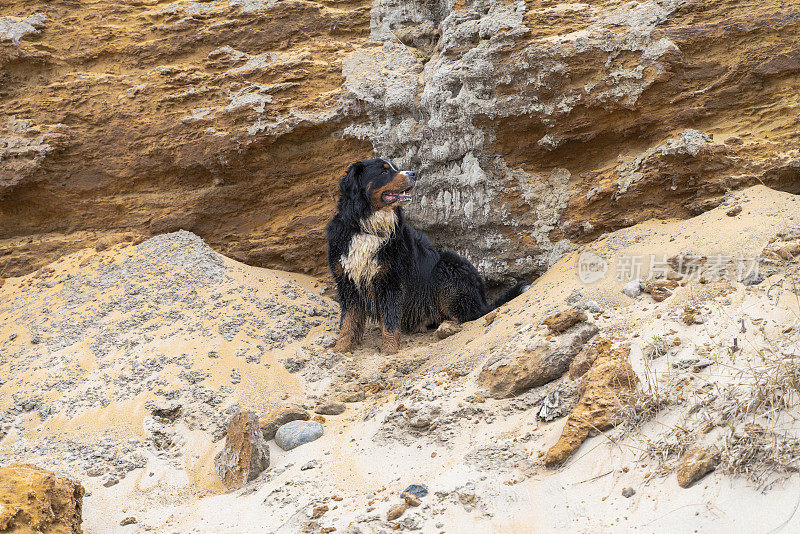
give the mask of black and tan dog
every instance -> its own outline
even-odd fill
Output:
[[[347,351],[360,341],[363,334],[365,321],[368,317],[382,322],[383,352],[394,353],[399,349],[399,331],[414,332],[449,319],[462,322],[473,320],[517,296],[526,289],[526,285],[518,284],[493,304],[487,303],[485,283],[476,269],[468,260],[449,250],[437,250],[425,235],[407,224],[401,207],[411,200],[410,192],[415,184],[415,172],[399,171],[387,160],[374,158],[352,164],[341,181],[337,213],[327,225],[328,262],[336,282],[341,310],[340,333],[335,350]]]

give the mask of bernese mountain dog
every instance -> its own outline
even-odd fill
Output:
[[[412,200],[411,191],[415,184],[416,172],[397,170],[389,160],[373,158],[351,164],[340,182],[340,194],[335,215],[326,227],[329,265],[336,283],[341,312],[339,335],[335,350],[342,352],[350,351],[362,339],[366,319],[371,318],[382,324],[382,352],[392,354],[398,351],[400,345],[399,332],[416,332],[448,320],[463,322],[473,320],[516,297],[528,288],[525,284],[518,284],[493,303],[487,302],[485,282],[474,266],[466,259],[451,250],[437,250],[426,235],[412,228],[405,220],[402,207]]]

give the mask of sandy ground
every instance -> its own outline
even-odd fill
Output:
[[[795,196],[758,186],[732,196],[725,205],[686,221],[652,221],[610,234],[562,258],[523,295],[502,309],[489,326],[481,318],[441,342],[431,333],[405,338],[403,351],[390,357],[377,353],[378,331],[373,326],[360,350],[346,356],[329,351],[338,324],[336,303],[320,295],[320,283],[308,278],[245,266],[217,255],[190,233],[168,234],[135,246],[120,245],[98,253],[86,250],[63,258],[38,274],[8,280],[0,290],[0,407],[9,434],[0,441],[0,461],[29,461],[79,478],[90,493],[84,501],[85,532],[317,532],[332,526],[339,532],[631,532],[794,532],[800,530],[800,493],[796,478],[730,476],[720,468],[686,490],[677,485],[673,459],[653,459],[647,447],[667,440],[689,409],[713,416],[727,390],[743,378],[764,350],[797,351],[798,304],[788,266],[774,265],[766,281],[747,287],[738,280],[778,232],[800,225],[800,204]],[[486,360],[531,340],[546,340],[545,316],[591,300],[600,311],[589,315],[602,334],[631,344],[631,362],[643,386],[662,383],[665,393],[678,382],[684,398],[631,432],[617,428],[588,439],[560,469],[544,468],[542,454],[557,441],[566,418],[547,423],[536,418],[544,396],[565,383],[564,378],[510,399],[487,399],[476,378]],[[213,457],[222,448],[225,421],[241,407],[261,414],[290,401],[312,406],[357,391],[367,391],[364,401],[349,403],[343,415],[326,416],[324,437],[286,453],[270,441],[271,467],[243,489],[226,494],[213,469]],[[632,299],[620,292],[641,260],[640,277],[648,277],[651,258],[658,269],[666,258],[691,252],[746,268],[704,283],[692,276],[662,303],[645,294]],[[400,492],[411,483],[425,483],[431,492],[394,522],[386,521],[387,509],[400,502]],[[651,361],[642,354],[655,336],[681,340],[679,348]],[[171,402],[181,404],[181,416],[170,426],[153,420],[152,407]],[[704,323],[685,325],[680,315],[688,305],[700,308]],[[410,414],[430,418],[430,424],[413,426]],[[313,508],[325,504],[330,510],[312,519]],[[721,439],[722,427],[701,439]],[[740,215],[727,216],[726,209],[742,206]],[[124,517],[136,517],[136,524],[119,526]],[[632,498],[621,495],[624,487],[636,490]],[[742,350],[731,352],[734,337]]]

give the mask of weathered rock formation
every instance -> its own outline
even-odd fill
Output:
[[[224,448],[216,459],[215,465],[218,475],[228,489],[236,489],[253,480],[269,466],[270,455],[268,446],[260,428],[258,417],[252,412],[242,411],[231,419],[228,425],[226,439]]]
[[[79,483],[33,465],[21,464],[11,464],[0,468],[0,532],[24,532],[78,534],[82,533],[82,504],[85,488]]]
[[[101,0],[86,8],[62,1],[27,0],[0,9],[0,270],[15,275],[41,266],[62,252],[89,245],[107,233],[151,234],[185,228],[200,234],[218,250],[249,263],[319,273],[326,269],[322,228],[333,207],[337,180],[347,162],[376,152],[422,172],[410,218],[437,242],[467,254],[492,280],[541,272],[566,250],[606,232],[652,217],[687,217],[716,205],[727,191],[760,181],[787,191],[800,192],[796,90],[800,77],[800,7],[775,1],[729,3],[718,0],[676,0],[566,4],[552,1],[449,0],[420,5],[402,0],[363,2],[227,0],[209,3],[147,1],[130,4]]]
[[[610,339],[599,340],[595,346],[598,354],[590,369],[582,377],[579,392],[579,402],[569,415],[559,440],[547,452],[545,458],[545,466],[558,466],[571,456],[590,435],[594,435],[611,427],[618,422],[620,411],[623,406],[630,403],[636,387],[638,379],[629,362],[630,346],[625,344],[613,348]]]
[[[584,345],[600,331],[594,324],[584,323],[554,344],[542,341],[529,341],[522,351],[512,343],[505,346],[502,353],[489,359],[477,378],[480,385],[488,389],[490,395],[495,398],[503,398],[517,395],[532,388],[544,385],[562,376],[569,368],[576,355],[580,353]]]

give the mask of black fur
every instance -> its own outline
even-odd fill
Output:
[[[485,282],[477,270],[467,259],[449,250],[437,250],[426,235],[412,228],[406,221],[401,207],[381,207],[396,210],[397,224],[393,232],[377,251],[377,261],[381,270],[368,284],[359,288],[343,269],[341,258],[347,255],[352,238],[362,232],[361,222],[372,215],[376,209],[371,193],[401,181],[403,174],[396,171],[387,160],[371,159],[352,164],[341,181],[337,212],[326,228],[329,266],[336,282],[343,321],[348,312],[352,314],[357,327],[363,328],[363,321],[368,317],[382,322],[385,332],[413,332],[430,325],[435,325],[444,320],[471,321],[514,298],[526,289],[525,284],[518,284],[492,304],[487,301]]]

